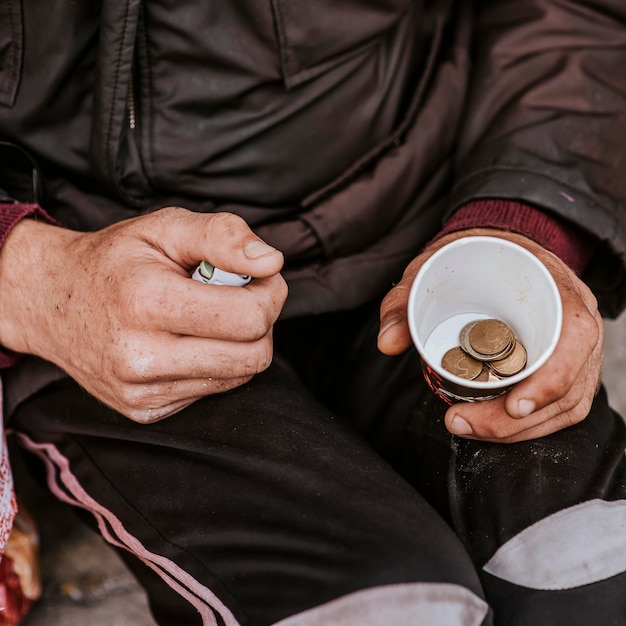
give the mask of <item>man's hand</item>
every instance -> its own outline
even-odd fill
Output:
[[[495,442],[513,442],[542,437],[583,420],[587,415],[599,384],[604,353],[604,328],[595,297],[584,283],[557,257],[533,241],[521,235],[489,229],[472,229],[445,236],[430,246],[409,265],[400,283],[391,290],[381,305],[381,329],[378,342],[381,352],[391,355],[403,352],[412,344],[406,319],[409,290],[420,267],[433,253],[447,243],[464,236],[477,235],[497,236],[520,244],[536,255],[546,266],[556,281],[563,304],[563,325],[560,338],[553,354],[537,372],[515,386],[507,394],[496,399],[482,402],[455,404],[446,411],[445,422],[449,431],[460,436]]]
[[[169,208],[90,233],[78,233],[27,219],[16,225],[0,251],[0,344],[16,352],[35,354],[60,366],[90,393],[133,420],[147,423],[166,417],[188,405],[201,396],[233,389],[268,367],[272,358],[272,328],[286,299],[287,287],[279,273],[283,262],[282,254],[256,237],[241,219],[231,214],[199,214],[177,208]],[[190,279],[189,275],[198,262],[205,259],[224,270],[253,276],[256,280],[243,288],[207,285]]]

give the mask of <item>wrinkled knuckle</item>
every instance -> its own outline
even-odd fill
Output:
[[[213,234],[218,237],[229,237],[240,231],[246,224],[245,220],[236,214],[226,212],[222,212],[211,215],[210,227]]]
[[[381,316],[382,317],[393,315],[403,312],[407,306],[407,291],[402,289],[399,285],[391,290],[387,295],[380,308]]]
[[[582,403],[575,407],[571,410],[563,414],[564,422],[564,428],[576,425],[585,419],[587,415],[587,412]]]
[[[591,379],[586,379],[582,382],[579,378],[574,384],[570,386],[554,399],[549,409],[551,414],[557,416],[561,416],[569,422],[572,416],[577,416],[581,413],[589,409],[592,402],[594,385],[587,382]],[[584,415],[580,418],[575,421],[580,421]]]
[[[577,424],[581,421],[582,421],[583,417],[576,414],[572,413],[568,414],[567,417],[564,427],[565,428],[569,428]]]
[[[585,387],[581,386],[579,391],[574,388],[571,393],[555,402],[555,414],[561,418],[565,428],[578,423],[585,419],[590,410],[593,399],[593,395],[587,392]]]
[[[163,417],[158,411],[152,409],[140,407],[130,408],[125,414],[130,420],[140,424],[149,424],[159,420]]]
[[[151,220],[151,228],[156,229],[154,232],[164,235],[170,231],[172,225],[178,224],[190,214],[190,211],[181,207],[175,206],[166,206],[154,212],[146,214],[143,218]]]
[[[145,393],[140,393],[135,385],[131,383],[126,383],[119,386],[117,390],[117,394],[119,401],[124,408],[124,414],[129,415],[142,411],[145,407]]]
[[[126,410],[124,414],[133,416],[134,421],[146,421],[150,419],[154,420],[156,416],[157,412],[152,405],[154,401],[153,394],[149,387],[130,384],[126,384],[119,389],[119,396]]]
[[[246,305],[246,316],[236,319],[237,331],[243,341],[253,342],[261,340],[270,332],[276,320],[278,313],[275,313],[272,306],[263,301],[252,298]]]
[[[252,340],[259,340],[266,336],[271,329],[274,323],[274,316],[271,310],[258,301],[252,308],[248,324],[248,330]]]
[[[593,402],[594,395],[590,394],[584,394],[580,401],[576,403],[575,407],[570,411],[571,415],[571,425],[576,424],[584,420],[590,413]]]
[[[393,304],[397,304],[406,300],[411,289],[412,284],[407,280],[403,280],[397,284],[389,294],[392,300],[391,300]]]
[[[151,315],[151,308],[149,305],[149,298],[147,298],[143,289],[129,289],[123,298],[123,304],[121,309],[129,322],[136,325],[136,321],[140,321],[143,325]]]
[[[558,416],[559,415],[569,416],[576,407],[578,403],[570,397],[566,396],[557,399],[554,404],[555,412]]]
[[[184,209],[177,206],[168,206],[161,209],[154,214],[163,219],[179,219],[181,215],[182,215],[188,212]]]
[[[132,385],[145,383],[154,378],[154,357],[150,355],[132,354],[130,350],[118,354],[113,358],[111,366],[114,376],[119,380]]]
[[[244,369],[243,375],[251,375],[259,373],[266,370],[272,362],[273,352],[271,341],[261,340],[263,341],[258,342],[250,354],[245,368]]]

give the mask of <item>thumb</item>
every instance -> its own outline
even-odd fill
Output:
[[[256,235],[242,218],[234,214],[225,212],[210,214],[202,214],[184,209],[170,207],[159,211],[160,228],[156,229],[160,233],[158,245],[172,260],[190,269],[204,260],[223,270],[248,275],[259,278],[271,276],[279,272],[283,265],[283,256],[281,252],[265,242]]]
[[[411,286],[411,279],[405,276],[383,299],[380,310],[380,328],[377,341],[378,348],[383,353],[391,356],[399,354],[407,350],[412,343],[407,319],[408,296]]]

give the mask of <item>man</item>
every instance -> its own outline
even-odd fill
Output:
[[[623,138],[626,125],[626,10],[619,2],[413,2],[409,0],[299,3],[279,0],[270,3],[54,2],[44,16],[34,2],[3,4],[0,136],[6,143],[0,186],[6,193],[0,261],[0,342],[4,351],[5,418],[24,446],[43,458],[52,490],[63,500],[86,509],[146,587],[158,624],[604,624],[624,622],[624,451],[626,432],[598,387],[603,347],[601,311],[615,315],[624,304],[624,186],[618,169],[626,163]],[[405,322],[408,290],[420,266],[440,245],[467,234],[486,234],[519,242],[539,257],[555,277],[563,300],[564,324],[558,347],[544,367],[500,399],[446,407],[426,388]],[[189,278],[202,260],[255,279],[244,288],[205,286]],[[34,166],[43,194],[23,192]]]

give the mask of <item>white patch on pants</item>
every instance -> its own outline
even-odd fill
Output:
[[[369,588],[346,595],[314,608],[292,616],[273,624],[277,626],[413,626],[418,624],[438,626],[479,626],[488,612],[488,606],[484,601],[465,588],[454,584],[434,583],[407,583]]]
[[[594,499],[558,512],[527,528],[502,546],[484,567],[484,571],[514,584],[537,590],[564,590],[594,583],[622,573],[626,571],[626,500],[610,502]]]

